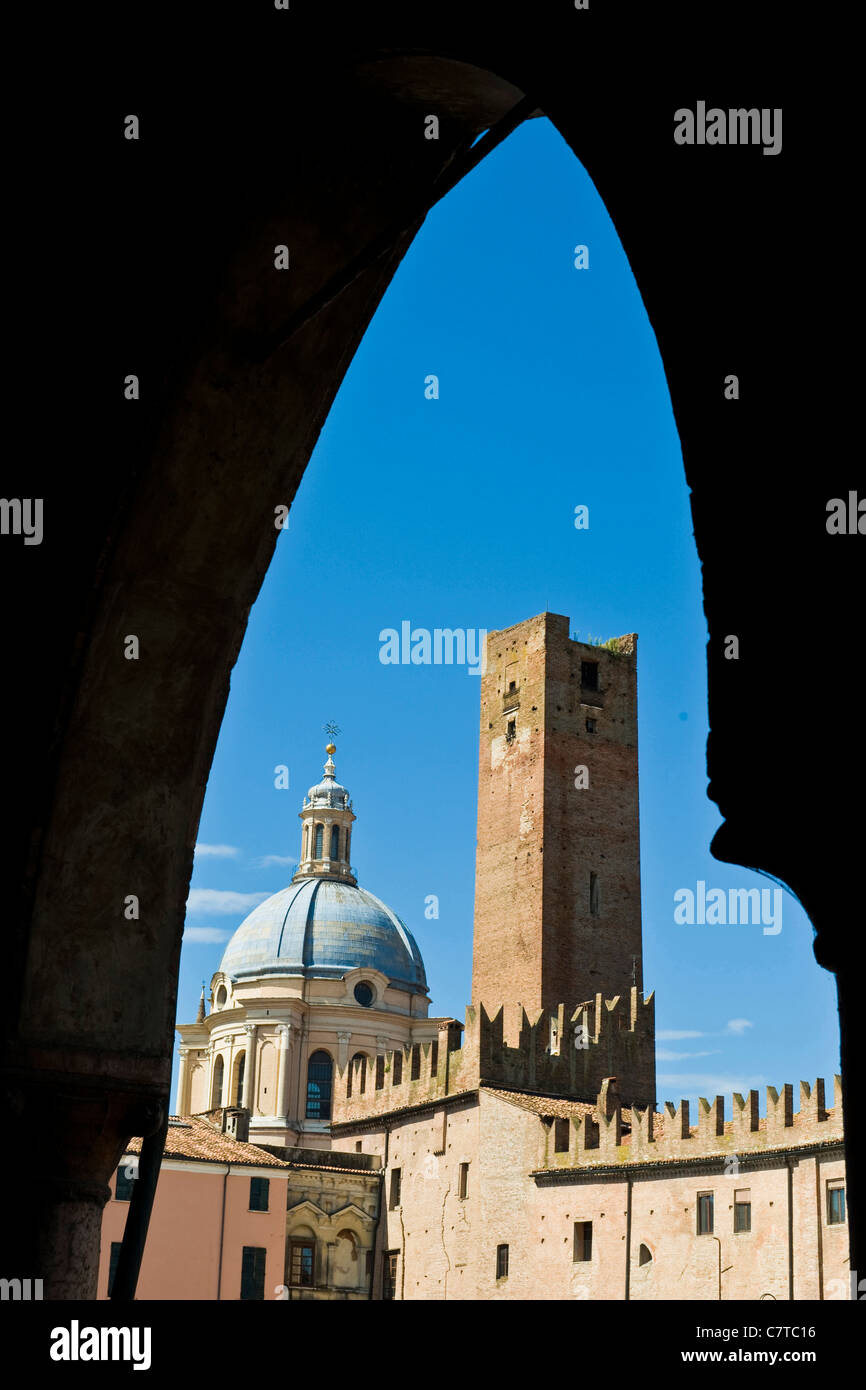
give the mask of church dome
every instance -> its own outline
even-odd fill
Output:
[[[220,969],[233,979],[246,979],[273,974],[287,974],[336,979],[357,968],[377,970],[387,977],[392,987],[414,993],[427,993],[427,983],[423,960],[414,938],[401,920],[373,894],[352,884],[321,877],[307,877],[288,886],[259,905],[243,922],[226,946]]]

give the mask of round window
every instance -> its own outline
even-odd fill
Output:
[[[216,1002],[217,1008],[221,1009],[225,1004],[227,996],[226,990],[224,986],[220,986],[217,991]]]
[[[365,1007],[369,1007],[374,1002],[374,991],[369,983],[362,981],[355,986],[354,993],[354,997],[359,1004]]]

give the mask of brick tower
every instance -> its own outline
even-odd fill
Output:
[[[628,996],[633,984],[642,992],[636,683],[636,633],[617,639],[607,648],[571,641],[568,617],[547,613],[487,636],[487,672],[482,676],[477,853],[472,1001],[492,1009],[521,1005],[528,1015],[565,1003],[568,1009],[599,994]]]

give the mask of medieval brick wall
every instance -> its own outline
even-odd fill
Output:
[[[487,1088],[401,1115],[373,1116],[342,1127],[338,1145],[380,1154],[385,1168],[378,1263],[393,1255],[397,1298],[496,1300],[718,1300],[774,1298],[779,1301],[848,1298],[847,1221],[831,1222],[827,1186],[845,1181],[840,1087],[834,1109],[825,1109],[823,1084],[801,1087],[801,1109],[792,1111],[792,1087],[768,1088],[768,1115],[760,1120],[753,1092],[726,1122],[721,1099],[701,1107],[694,1126],[683,1103],[658,1117],[653,1140],[636,1112],[622,1109],[609,1081],[593,1105]],[[703,1193],[712,1197],[712,1230],[698,1232],[698,1200]],[[556,1153],[556,1115],[566,1120],[569,1149]],[[736,1204],[749,1206],[748,1229],[737,1229]],[[585,1148],[586,1112],[593,1110],[595,1130]],[[585,1222],[591,1227],[588,1259],[585,1255]],[[506,1245],[505,1273],[496,1252]]]

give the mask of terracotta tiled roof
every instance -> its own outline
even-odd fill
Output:
[[[164,1158],[203,1162],[232,1163],[286,1170],[289,1165],[257,1146],[239,1141],[221,1131],[206,1121],[195,1118],[170,1117],[164,1153]],[[142,1142],[140,1136],[129,1140],[126,1153],[140,1154]]]
[[[510,1091],[486,1085],[482,1089],[496,1095],[501,1099],[543,1117],[566,1118],[577,1118],[595,1114],[595,1106],[589,1102],[571,1101],[563,1098],[534,1095]]]

